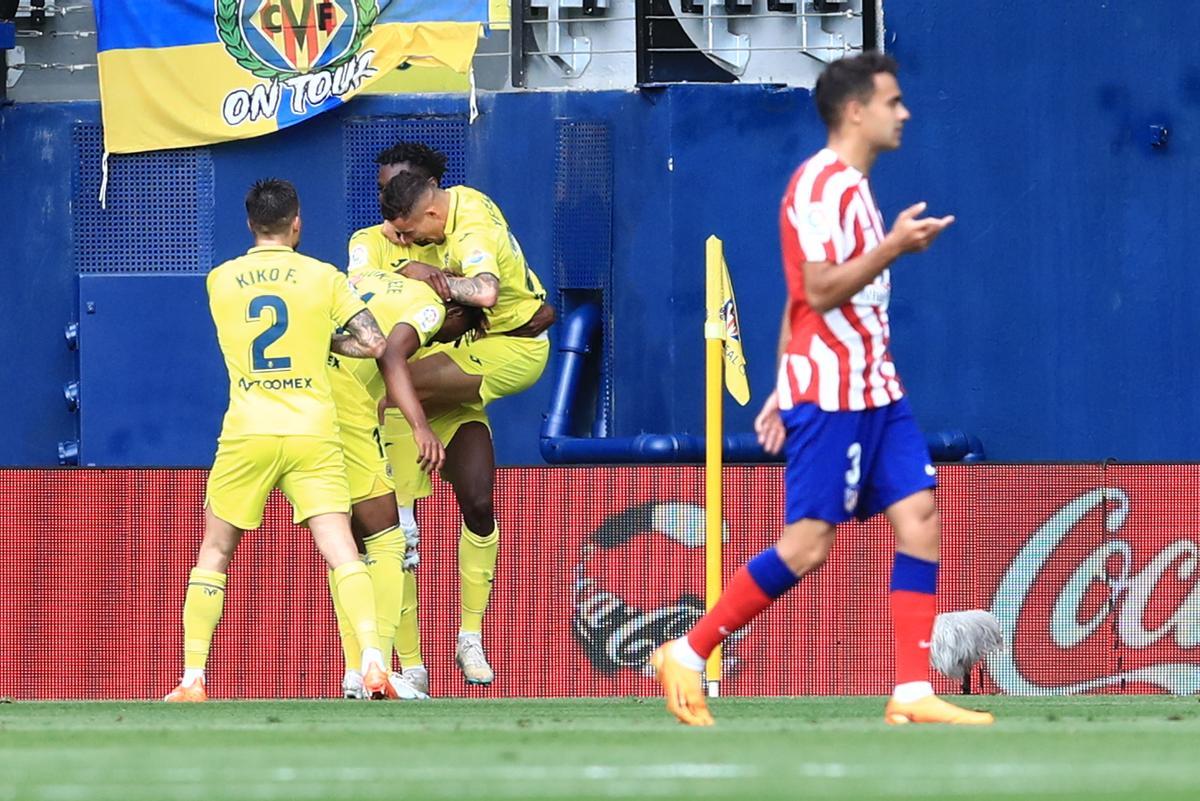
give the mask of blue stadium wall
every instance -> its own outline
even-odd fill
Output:
[[[711,232],[725,238],[743,319],[755,402],[770,390],[782,290],[777,239],[778,201],[791,169],[824,139],[807,91],[758,86],[682,85],[625,92],[530,92],[483,96],[480,119],[468,127],[460,98],[365,98],[314,122],[265,138],[181,153],[113,158],[107,211],[99,210],[98,107],[91,103],[19,105],[0,110],[0,310],[9,351],[0,371],[8,435],[0,438],[0,465],[53,465],[58,441],[81,439],[81,462],[108,465],[204,465],[211,455],[226,388],[203,297],[203,270],[247,247],[240,199],[252,178],[270,174],[294,179],[304,202],[306,252],[341,264],[348,229],[372,213],[369,155],[395,133],[432,137],[455,152],[452,171],[497,199],[554,298],[570,287],[604,293],[609,330],[610,433],[701,431],[703,239]],[[930,253],[896,264],[892,313],[894,351],[924,428],[960,428],[981,436],[990,458],[1008,460],[1193,460],[1200,378],[1192,366],[1200,282],[1195,278],[1200,62],[1186,36],[1200,25],[1200,7],[1188,4],[1124,6],[1094,0],[1062,6],[1005,4],[983,15],[946,0],[886,5],[887,48],[900,59],[906,101],[914,113],[901,153],[882,157],[872,178],[887,219],[917,199],[959,220]],[[538,464],[537,431],[548,403],[554,364],[534,390],[493,406],[499,457],[507,464]],[[80,378],[82,410],[67,412],[61,384]],[[748,430],[753,410],[728,406],[729,430]],[[80,351],[65,348],[63,326],[80,322]]]

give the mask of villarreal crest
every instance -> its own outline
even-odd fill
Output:
[[[354,56],[377,12],[376,0],[217,0],[216,7],[218,28],[227,47],[238,62],[260,76],[279,78],[308,73],[342,64]]]

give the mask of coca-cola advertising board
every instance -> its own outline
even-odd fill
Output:
[[[1193,465],[1110,465],[943,465],[938,496],[943,523],[939,608],[988,608],[1001,620],[1008,645],[973,673],[972,691],[1017,693],[1200,692],[1200,467]],[[423,652],[436,695],[544,696],[653,694],[643,663],[654,644],[685,631],[703,610],[703,471],[697,467],[502,468],[496,491],[502,545],[493,598],[485,623],[485,643],[498,678],[489,689],[466,688],[452,663],[458,620],[456,546],[459,524],[452,497],[444,484],[418,509],[423,531],[418,575]],[[191,470],[7,470],[0,476],[0,694],[21,698],[153,698],[171,688],[181,669],[183,591],[201,534],[204,472]],[[893,542],[885,520],[842,526],[830,561],[726,645],[724,695],[885,694],[892,684],[891,636],[886,603]],[[225,611],[210,657],[209,690],[215,697],[317,697],[337,695],[343,666],[322,565],[304,529],[292,526],[286,502],[273,495],[262,528],[245,536],[230,572]],[[725,577],[772,541],[782,522],[782,469],[764,465],[725,468],[724,559]],[[278,680],[269,684],[253,680],[264,659]],[[937,679],[940,692],[957,692],[959,683]]]

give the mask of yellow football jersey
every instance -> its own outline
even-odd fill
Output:
[[[336,409],[336,418],[339,426],[344,430],[350,428],[369,429],[379,425],[377,410],[372,403],[369,393],[352,368],[358,362],[370,362],[374,364],[373,360],[357,359],[331,353],[328,358],[328,374],[332,396]]]
[[[438,264],[451,273],[467,277],[489,272],[499,280],[499,293],[495,306],[486,310],[490,334],[501,334],[519,327],[529,321],[545,299],[546,293],[537,275],[529,268],[520,246],[499,209],[492,200],[482,193],[468,187],[456,186],[448,189],[450,202],[444,242],[436,247],[440,258]]]
[[[333,331],[365,308],[363,301],[352,291],[345,276],[331,265],[303,256],[284,246],[254,247],[245,255],[222,264],[210,272],[206,282],[211,312],[230,379],[230,399],[222,430],[222,437],[257,435],[295,435],[332,436],[336,434],[335,413],[326,366]]]
[[[419,261],[438,267],[441,262],[435,246],[406,246],[394,244],[384,235],[381,224],[358,229],[351,237],[348,244],[348,271],[353,273],[362,270],[378,270],[386,272],[394,272],[407,260]]]
[[[386,336],[399,324],[409,324],[417,334],[421,348],[427,345],[440,329],[445,319],[445,306],[427,284],[382,270],[358,270],[350,278],[353,287],[371,311]],[[334,355],[329,363],[339,421],[347,425],[370,427],[378,425],[378,403],[384,396],[386,389],[376,361],[367,359],[349,359]]]

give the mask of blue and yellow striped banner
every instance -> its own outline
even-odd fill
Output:
[[[449,67],[464,74],[468,71],[483,24],[489,19],[489,0],[173,0],[156,4],[139,0],[96,0],[101,101],[106,150],[115,154],[199,145],[272,133],[340,105],[405,62]]]

